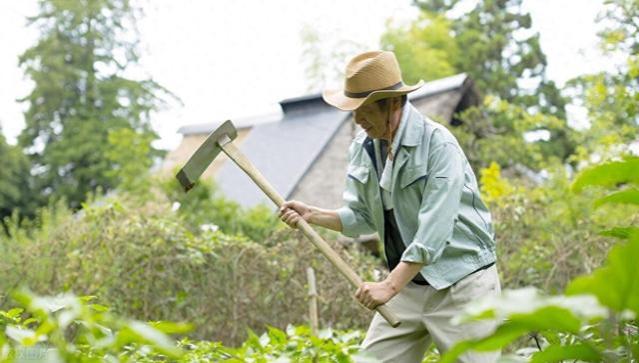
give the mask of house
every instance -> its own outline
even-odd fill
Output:
[[[346,176],[347,152],[351,141],[360,129],[351,119],[351,113],[338,110],[326,104],[319,93],[280,101],[282,113],[232,121],[238,130],[237,145],[286,200],[295,199],[325,208],[338,208],[342,202],[341,198]],[[410,101],[421,111],[436,121],[453,126],[462,123],[454,116],[458,112],[478,103],[479,99],[471,78],[465,74],[457,75],[428,82],[423,87],[409,95]],[[221,154],[204,173],[202,177],[212,177],[226,196],[246,207],[254,206],[260,203],[271,203],[259,188],[233,163]],[[221,124],[222,121],[181,127],[179,131],[183,136],[181,144],[167,155],[163,167],[164,171],[168,173],[183,165],[207,136]]]

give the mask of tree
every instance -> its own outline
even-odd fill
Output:
[[[433,71],[444,67],[431,66],[420,68],[412,64],[426,64],[441,60],[438,64],[448,64],[452,70],[435,73],[439,76],[464,72],[469,74],[481,94],[497,98],[532,115],[546,114],[557,119],[537,128],[527,129],[522,132],[541,131],[547,133],[547,138],[534,142],[541,155],[537,159],[546,159],[554,155],[563,161],[573,154],[575,148],[573,132],[568,126],[565,117],[566,100],[554,83],[546,78],[546,58],[540,46],[538,33],[531,33],[532,23],[530,15],[521,10],[521,0],[479,0],[471,10],[464,12],[458,11],[457,5],[461,4],[461,0],[418,0],[414,2],[422,11],[422,16],[416,20],[406,29],[390,27],[382,38],[383,47],[394,50],[398,56],[406,79],[429,78],[427,70]],[[493,136],[523,139],[524,135],[520,133],[522,127],[505,128],[494,125],[494,120],[485,118],[491,111],[486,112],[480,108],[468,114],[472,116],[461,128],[470,144],[476,146],[479,139]],[[527,164],[525,160],[511,159],[513,164]],[[492,160],[473,160],[478,164],[486,165]],[[431,53],[416,51],[422,48],[429,49]],[[523,88],[522,84],[534,84]],[[492,131],[500,131],[496,136]],[[511,130],[518,134],[508,134]],[[513,124],[519,120],[510,120]]]
[[[17,210],[21,216],[32,216],[34,211],[34,195],[30,192],[29,163],[27,158],[19,147],[10,145],[6,141],[0,127],[0,165],[3,165],[0,169],[0,222]]]
[[[382,48],[394,51],[401,65],[404,81],[410,84],[415,83],[421,79],[430,80],[441,78],[455,74],[457,70],[454,62],[459,56],[459,48],[451,33],[451,21],[440,15],[435,15],[427,13],[422,13],[419,19],[405,27],[393,27],[389,22],[386,32],[382,35],[381,42]]]
[[[538,33],[527,34],[532,28],[532,20],[530,14],[521,11],[522,0],[480,0],[470,12],[451,17],[454,34],[461,52],[460,57],[455,58],[455,65],[458,70],[469,73],[476,83],[480,91],[497,96],[515,104],[538,108],[542,112],[549,113],[559,117],[565,117],[565,102],[554,83],[546,79],[545,73],[547,63],[545,55],[540,46]],[[461,0],[416,0],[415,4],[423,10],[437,14],[449,14]],[[531,89],[526,89],[517,85],[520,80],[537,80],[537,86]]]
[[[625,59],[625,63],[612,72],[605,72],[579,77],[569,82],[569,86],[576,95],[576,102],[585,107],[590,123],[589,127],[579,134],[579,147],[575,159],[580,160],[588,160],[594,153],[603,159],[629,151],[629,145],[634,141],[639,141],[639,2],[631,0],[611,0],[606,3],[605,11],[598,18],[604,24],[604,28],[599,34],[602,49],[609,55],[615,54],[621,59]]]
[[[20,56],[19,63],[35,86],[31,93],[20,100],[29,106],[25,114],[26,127],[17,139],[34,163],[35,189],[48,198],[66,197],[71,207],[78,208],[88,192],[94,191],[99,187],[106,191],[117,186],[117,180],[110,170],[114,169],[113,162],[106,158],[109,129],[128,129],[157,138],[150,126],[149,114],[166,103],[160,96],[170,94],[151,79],[135,80],[125,77],[125,71],[138,62],[135,22],[137,13],[128,0],[92,0],[70,1],[39,0],[39,14],[29,19],[29,24],[40,29],[40,40]]]
[[[462,112],[459,116],[463,123],[462,127],[456,127],[451,130],[459,141],[474,170],[479,170],[494,162],[505,168],[513,167],[518,171],[522,165],[529,170],[540,170],[548,166],[552,162],[562,161],[561,154],[552,149],[548,149],[549,144],[554,148],[557,144],[542,140],[532,141],[526,137],[537,130],[560,130],[565,126],[565,121],[551,115],[540,113],[530,113],[524,108],[492,96],[484,97],[483,103],[476,107],[472,107]]]

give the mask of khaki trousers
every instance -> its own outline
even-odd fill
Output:
[[[429,286],[418,285],[411,282],[386,304],[398,315],[402,322],[398,328],[392,328],[377,312],[374,316],[361,347],[362,355],[377,359],[383,362],[414,363],[422,362],[426,351],[433,342],[440,352],[446,352],[459,341],[486,336],[496,329],[496,321],[485,321],[456,325],[451,324],[450,320],[462,311],[464,305],[470,301],[490,295],[496,295],[501,293],[499,278],[495,265],[486,269],[478,271],[464,278],[448,288],[439,291]],[[470,352],[459,357],[459,362],[472,363],[494,362],[500,357],[500,352],[480,353]],[[363,357],[355,361],[370,362],[370,360]]]

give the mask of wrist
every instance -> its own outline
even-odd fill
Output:
[[[317,207],[313,206],[309,206],[309,216],[307,221],[309,224],[313,224],[317,225],[320,218],[321,211]]]
[[[400,288],[391,277],[392,276],[388,276],[383,282],[390,291],[392,291],[393,296],[394,296],[399,292]]]

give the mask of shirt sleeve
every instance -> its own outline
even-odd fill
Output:
[[[457,144],[450,142],[437,145],[429,154],[429,176],[425,185],[418,215],[418,229],[412,241],[402,255],[401,261],[425,264],[433,264],[441,255],[447,242],[452,236],[454,225],[459,211],[465,179],[465,159]]]
[[[347,186],[343,194],[343,199],[345,203],[340,209],[336,209],[342,225],[342,234],[346,236],[355,238],[363,234],[369,234],[375,232],[369,213],[359,195],[358,196],[357,187],[353,184],[357,182],[348,177]]]
[[[344,205],[340,208],[337,211],[342,227],[342,234],[346,236],[355,238],[363,234],[369,234],[376,231],[369,211],[363,199],[358,190],[364,187],[368,177],[371,177],[368,174],[355,176],[348,174],[346,180],[346,186],[343,195]],[[348,158],[352,160],[353,148],[351,148]],[[360,168],[360,172],[367,171]]]

